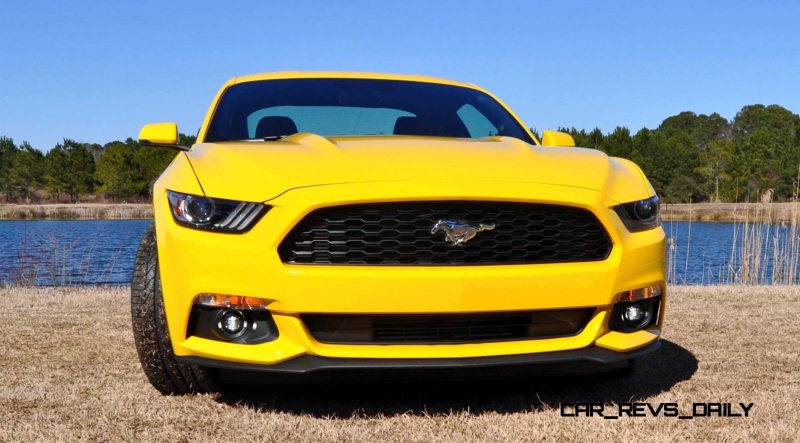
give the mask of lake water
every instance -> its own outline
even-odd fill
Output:
[[[147,220],[48,221],[0,221],[0,284],[13,282],[43,285],[65,285],[128,284],[137,247],[143,231],[151,222]],[[734,253],[734,231],[741,244],[742,226],[730,223],[666,222],[664,228],[670,238],[669,257],[670,279],[673,283],[690,284],[715,284],[729,282],[740,272],[741,252]],[[757,254],[764,257],[763,280],[771,280],[773,254],[770,250],[777,235],[784,244],[789,232],[786,226],[772,225],[764,237],[762,250]]]
[[[147,220],[79,220],[73,221],[44,220],[40,221],[0,221],[0,283],[17,282],[42,285],[64,285],[129,284],[134,258],[142,233],[151,222]]]

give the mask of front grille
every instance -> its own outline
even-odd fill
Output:
[[[580,309],[469,314],[395,314],[389,315],[315,314],[307,314],[300,316],[315,340],[324,343],[467,343],[471,343],[549,338],[575,335],[585,327],[594,312],[592,308]]]
[[[475,265],[579,262],[603,260],[610,254],[611,242],[606,232],[594,215],[586,210],[572,207],[538,204],[494,202],[412,202],[408,203],[379,203],[329,207],[313,211],[297,224],[282,242],[278,252],[283,262],[295,264],[394,265]],[[462,246],[452,246],[446,242],[444,233],[431,234],[432,226],[439,220],[455,220],[476,226],[482,223],[495,225],[494,229],[481,232]]]

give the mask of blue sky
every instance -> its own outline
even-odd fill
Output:
[[[279,70],[357,70],[428,74],[476,83],[493,91],[509,104],[529,126],[544,129],[562,125],[609,130],[620,124],[634,129],[657,126],[664,117],[686,110],[702,113],[718,112],[730,119],[746,103],[780,104],[796,112],[800,111],[800,2],[678,1],[492,2],[464,1],[263,1],[207,2],[203,1],[57,2],[6,0],[0,7],[0,134],[47,150],[64,137],[96,143],[136,136],[141,125],[153,121],[177,121],[182,132],[195,133],[215,92],[230,77],[248,73]]]

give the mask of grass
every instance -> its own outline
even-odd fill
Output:
[[[662,205],[661,212],[662,218],[666,221],[693,221],[716,222],[777,222],[789,222],[796,217],[796,202],[783,202],[777,203],[771,202],[769,203],[672,203]]]
[[[604,376],[453,383],[241,389],[221,395],[163,397],[150,387],[140,369],[132,342],[127,288],[0,288],[0,302],[13,307],[3,318],[4,339],[0,343],[0,416],[0,441],[201,441],[234,439],[276,441],[487,441],[580,440],[606,441],[757,440],[790,441],[797,439],[800,418],[800,288],[796,287],[675,287],[670,294],[663,350],[646,357],[629,379]],[[755,402],[751,418],[625,418],[615,421],[592,418],[560,418],[558,403],[576,401],[621,402],[636,401],[680,403],[681,412],[690,410],[692,402]]]
[[[0,220],[73,219],[141,219],[152,218],[152,205],[148,203],[80,203],[76,204],[0,204]],[[662,217],[667,221],[743,222],[749,216],[751,222],[758,221],[789,222],[792,218],[796,209],[793,203],[695,203],[693,204],[667,204],[662,207]],[[760,218],[753,219],[754,215]]]
[[[79,203],[77,204],[0,204],[0,220],[27,220],[50,219],[63,220],[86,219],[148,219],[153,217],[151,204],[127,203]]]

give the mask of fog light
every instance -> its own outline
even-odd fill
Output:
[[[247,330],[247,320],[242,312],[235,310],[223,310],[220,314],[216,327],[219,333],[224,337],[230,339],[234,339],[240,337]]]
[[[640,328],[646,325],[650,322],[651,316],[650,310],[645,308],[641,303],[632,303],[623,310],[622,316],[625,323],[630,327],[636,329]]]
[[[609,329],[621,332],[633,332],[651,327],[657,324],[662,299],[660,287],[655,286],[652,291],[647,288],[640,289],[619,294],[621,300],[615,303],[609,319]]]

